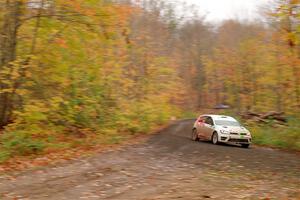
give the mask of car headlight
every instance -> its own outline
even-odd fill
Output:
[[[227,130],[221,130],[219,131],[223,134],[228,134],[231,133]]]

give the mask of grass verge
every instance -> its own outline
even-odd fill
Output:
[[[67,135],[56,137],[55,136],[47,141],[48,140],[42,140],[44,147],[41,151],[37,151],[28,153],[20,154],[20,149],[13,150],[14,148],[10,147],[6,149],[1,144],[0,149],[0,173],[6,173],[11,171],[20,170],[24,170],[38,167],[43,166],[54,165],[62,162],[96,154],[102,152],[106,150],[117,149],[124,146],[128,145],[141,143],[147,139],[149,135],[153,135],[169,125],[168,123],[164,125],[160,125],[156,126],[150,130],[147,134],[143,133],[139,134],[126,133],[119,134],[112,130],[106,131],[102,134],[93,134],[95,135],[88,134],[88,137],[84,137],[84,138],[72,135]]]
[[[254,144],[272,147],[280,148],[284,149],[300,151],[300,125],[299,121],[295,119],[291,119],[287,126],[279,127],[275,127],[274,124],[260,125],[249,125],[249,129],[250,129],[253,136],[253,140]]]

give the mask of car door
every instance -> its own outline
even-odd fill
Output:
[[[206,116],[200,116],[197,121],[197,130],[199,138],[204,138],[205,136],[204,137],[205,133],[204,135],[205,129],[205,124]]]
[[[214,123],[212,118],[211,117],[207,117],[205,120],[203,128],[203,132],[205,139],[210,140],[214,131]]]

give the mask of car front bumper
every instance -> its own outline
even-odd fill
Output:
[[[231,135],[221,134],[219,140],[219,142],[227,143],[244,144],[251,144],[252,140],[251,136],[235,135]]]

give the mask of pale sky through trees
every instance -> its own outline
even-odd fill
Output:
[[[193,4],[197,6],[201,12],[201,14],[205,14],[206,15],[206,19],[210,21],[220,21],[220,20],[236,18],[243,19],[254,19],[258,17],[258,13],[259,7],[265,6],[267,3],[271,1],[272,0],[180,0],[189,4]]]

